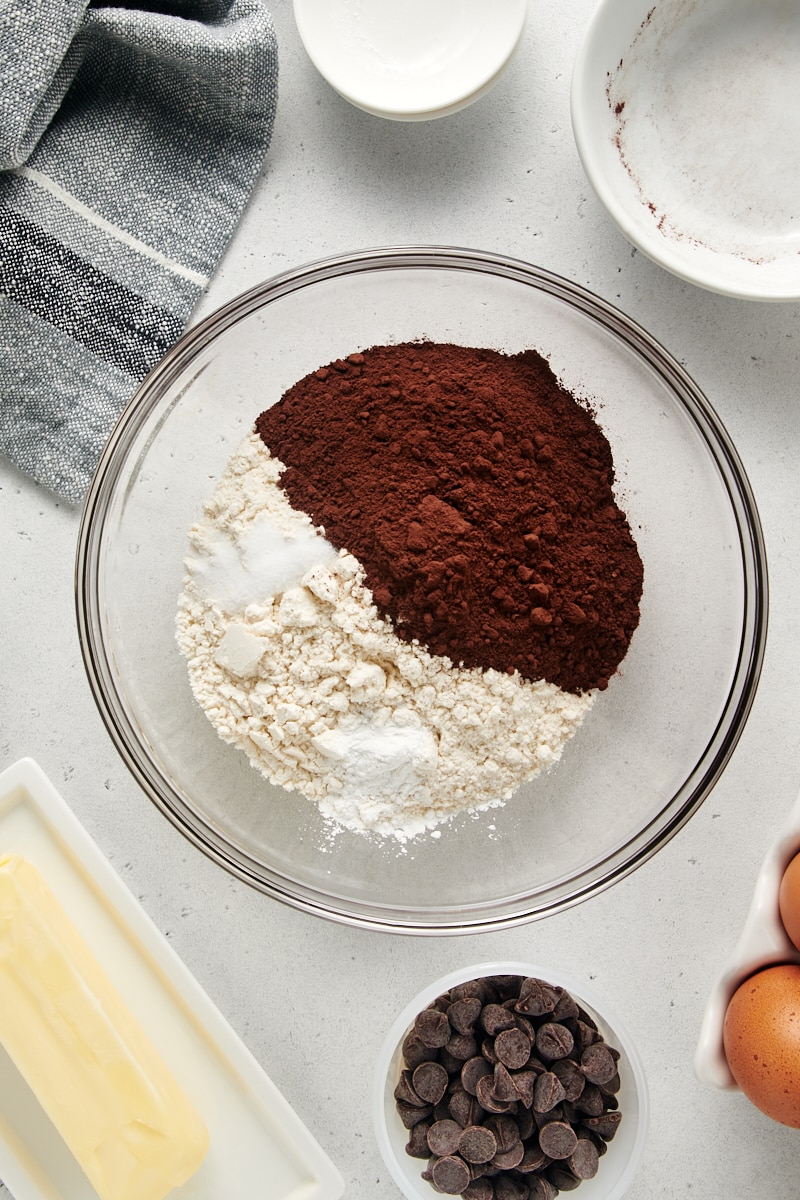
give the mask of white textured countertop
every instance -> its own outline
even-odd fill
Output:
[[[349,106],[316,74],[299,43],[288,0],[273,0],[281,57],[280,101],[274,139],[251,203],[197,316],[273,274],[316,258],[371,246],[415,243],[460,245],[513,256],[559,273],[615,304],[650,331],[691,373],[731,434],[755,492],[766,536],[771,586],[770,631],[761,682],[749,722],[725,773],[704,805],[664,849],[626,880],[571,911],[514,930],[459,938],[419,938],[363,932],[323,921],[280,905],[233,879],[194,848],[162,817],[130,777],[101,724],[85,678],[74,618],[73,565],[79,514],[0,462],[0,626],[0,769],[27,755],[38,761],[130,888],[338,1166],[345,1179],[347,1200],[399,1200],[373,1138],[369,1105],[370,1064],[390,1023],[416,991],[446,971],[495,958],[554,963],[583,978],[619,1012],[640,1047],[651,1090],[651,1125],[645,1157],[629,1198],[796,1200],[800,1134],[772,1123],[738,1095],[709,1092],[694,1079],[692,1061],[706,996],[741,927],[761,859],[800,789],[800,638],[796,633],[800,543],[797,520],[800,452],[800,305],[758,305],[726,299],[683,284],[631,249],[604,213],[585,180],[573,142],[569,113],[569,75],[592,0],[535,0],[520,51],[497,87],[474,106],[441,121],[408,124],[383,121]]]

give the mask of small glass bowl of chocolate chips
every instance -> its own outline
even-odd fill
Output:
[[[579,1187],[581,1200],[618,1200],[628,1190],[642,1157],[648,1121],[647,1086],[638,1053],[615,1016],[561,972],[517,962],[500,962],[459,970],[430,985],[401,1012],[387,1036],[376,1066],[374,1093],[375,1130],[381,1152],[394,1181],[408,1200],[429,1200],[436,1194],[460,1196],[467,1200],[548,1200]]]

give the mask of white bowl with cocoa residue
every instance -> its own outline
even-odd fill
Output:
[[[603,205],[629,241],[667,270],[692,283],[725,295],[758,300],[787,301],[800,299],[800,140],[797,123],[800,110],[800,8],[794,0],[638,0],[600,0],[589,22],[575,62],[571,99],[574,136],[586,174]]]

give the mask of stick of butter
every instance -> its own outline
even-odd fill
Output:
[[[0,1041],[65,1141],[102,1200],[160,1200],[196,1172],[208,1149],[208,1133],[202,1121],[35,867],[17,855],[0,858]]]

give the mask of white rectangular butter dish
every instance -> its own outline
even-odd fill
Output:
[[[0,854],[17,853],[37,867],[206,1123],[210,1136],[210,1150],[200,1169],[184,1185],[170,1192],[170,1200],[205,1200],[264,1195],[273,1200],[338,1200],[345,1188],[340,1173],[127,888],[36,762],[24,758],[0,774]],[[95,1192],[8,1056],[0,1046],[0,1176],[17,1200],[97,1200]]]

